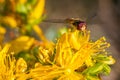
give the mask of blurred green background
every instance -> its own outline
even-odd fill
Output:
[[[47,15],[46,19],[58,19],[75,18],[80,18],[82,20],[86,21],[88,28],[91,32],[91,39],[96,40],[101,37],[104,36],[108,39],[106,40],[111,43],[111,47],[108,50],[113,56],[116,60],[116,62],[112,67],[111,65],[112,69],[111,74],[108,76],[103,76],[102,79],[105,80],[120,80],[120,60],[120,39],[119,41],[120,35],[120,0],[46,0],[45,13]],[[42,22],[40,25],[44,31],[44,32],[49,39],[52,40],[55,36],[56,33],[59,28],[64,26],[67,24],[51,23]]]

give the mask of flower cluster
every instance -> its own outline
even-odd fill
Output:
[[[0,80],[101,80],[101,74],[109,75],[111,69],[110,66],[111,65],[115,63],[115,61],[112,57],[106,50],[110,45],[106,40],[105,37],[103,37],[95,41],[91,40],[90,37],[90,31],[86,29],[82,30],[78,30],[76,27],[68,29],[65,30],[63,34],[61,31],[61,35],[57,38],[56,42],[50,41],[45,37],[42,31],[38,25],[38,23],[42,20],[44,16],[42,15],[43,13],[44,8],[45,0],[6,0],[0,0],[0,31]],[[40,40],[36,39],[31,33],[33,33],[34,31],[37,36],[38,36]],[[17,30],[16,34],[13,30]],[[82,26],[86,27],[86,24]],[[10,30],[14,32],[12,32],[8,31]]]
[[[22,80],[27,79],[27,76],[22,76],[24,75],[26,70],[27,70],[27,63],[22,59],[24,58],[20,58],[16,61],[15,57],[13,57],[13,53],[10,53],[9,55],[8,51],[10,46],[10,44],[6,44],[3,49],[1,47],[0,54],[0,80],[16,80],[14,79]]]
[[[99,74],[102,73],[109,74],[110,70],[110,68],[111,67],[107,66],[114,63],[114,59],[110,56],[109,57],[106,51],[104,50],[111,45],[110,44],[106,42],[105,38],[103,37],[97,40],[98,41],[93,41],[89,39],[90,35],[89,31],[85,30],[85,31],[74,30],[76,31],[68,31],[68,32],[63,34],[57,41],[57,42],[54,46],[54,48],[50,49],[51,47],[47,49],[40,46],[38,49],[38,56],[37,56],[40,61],[40,63],[36,63],[35,65],[35,69],[32,69],[30,73],[33,74],[32,76],[37,79],[50,80],[50,79],[52,80],[56,79],[61,80],[99,80]]]

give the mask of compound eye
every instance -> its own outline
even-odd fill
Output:
[[[77,27],[78,30],[85,30],[86,28],[86,23],[82,22],[83,23],[79,23],[79,25]]]

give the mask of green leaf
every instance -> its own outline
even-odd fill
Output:
[[[88,75],[96,75],[101,72],[104,66],[104,64],[102,63],[97,63],[93,66],[88,68],[84,71],[83,70],[83,74]]]
[[[110,60],[112,59],[108,56],[104,54],[99,54],[93,57],[93,59],[97,61],[95,62],[100,62],[105,64],[109,64],[109,65],[113,63],[114,62]]]
[[[23,14],[27,14],[28,11],[25,5],[23,4],[17,4],[16,11],[19,13]]]
[[[37,1],[38,0],[27,0],[27,3],[34,5]]]
[[[111,68],[106,64],[105,63],[103,70],[104,70],[104,74],[106,75],[110,75],[109,74],[111,70]]]
[[[101,63],[96,63],[94,66],[90,67],[88,67],[85,71],[84,70],[82,74],[86,76],[87,77],[91,77],[96,76],[97,78],[99,74],[102,73],[106,75],[109,75],[111,69],[110,68],[107,64]],[[95,80],[93,79],[87,79],[90,80]]]

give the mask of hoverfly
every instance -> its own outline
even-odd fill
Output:
[[[78,30],[84,31],[87,27],[86,22],[81,20],[78,18],[69,18],[65,19],[47,19],[42,21],[44,22],[57,23],[66,23],[70,24],[75,27],[76,27],[77,31]],[[95,17],[96,16],[98,15],[95,13],[89,16],[88,17],[86,21],[88,21],[88,19],[91,19]]]
[[[57,23],[66,23],[70,24],[75,27],[76,27],[77,30],[82,30],[82,31],[86,29],[86,22],[84,21],[79,20],[81,19],[70,18],[66,18],[68,19],[55,19],[43,20],[43,22]]]

